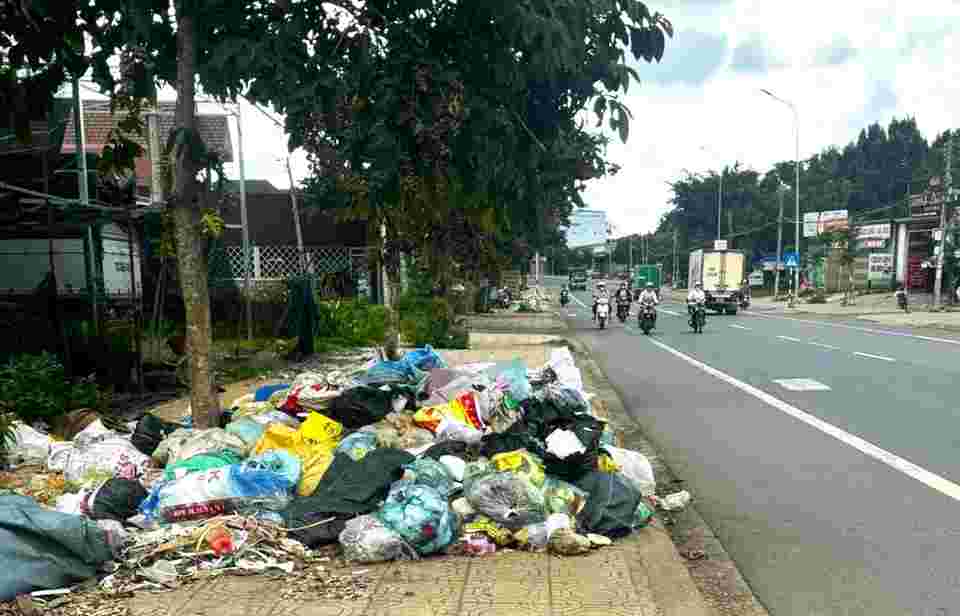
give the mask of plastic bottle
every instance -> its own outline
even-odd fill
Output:
[[[232,535],[224,526],[218,526],[208,532],[205,539],[207,543],[217,556],[221,556],[232,552],[234,548]]]

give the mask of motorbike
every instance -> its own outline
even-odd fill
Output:
[[[625,302],[617,301],[617,316],[621,323],[625,323],[625,322],[629,315],[629,303]]]
[[[609,300],[605,297],[600,297],[597,301],[597,319],[600,329],[604,329],[606,325],[609,315]]]
[[[750,304],[750,296],[747,294],[741,293],[738,304],[740,309],[745,310],[749,308]]]
[[[653,304],[642,304],[638,316],[639,326],[645,335],[649,335],[650,331],[655,327],[656,312]]]
[[[702,333],[706,320],[706,309],[704,303],[698,302],[695,304],[691,304],[692,308],[689,323],[695,333]]]
[[[510,307],[513,300],[511,291],[506,287],[505,287],[499,291],[498,298],[498,303],[500,307],[506,309]]]
[[[907,296],[905,292],[899,292],[895,295],[897,295],[897,300],[898,308],[905,312],[909,312]]]
[[[560,303],[563,308],[570,302],[569,292],[563,289],[560,294]]]

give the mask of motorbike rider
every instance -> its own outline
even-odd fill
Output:
[[[629,306],[632,302],[632,298],[626,282],[621,282],[620,286],[616,293],[615,297],[617,304],[625,304]]]
[[[566,304],[569,300],[569,291],[566,285],[562,285],[560,293],[561,304]]]
[[[601,281],[597,283],[597,284],[593,293],[593,302],[592,306],[593,314],[593,319],[596,320],[597,316],[597,311],[598,301],[600,297],[608,297],[608,291],[607,293],[605,282]]]
[[[639,294],[638,301],[640,306],[645,306],[650,305],[655,306],[659,304],[659,298],[657,294],[653,283],[647,283],[645,289]],[[653,317],[655,322],[658,314],[654,312]]]
[[[694,306],[705,303],[706,297],[701,283],[696,283],[693,289],[690,290],[687,297],[688,311],[692,314]]]
[[[899,307],[909,313],[908,302],[908,294],[903,284],[899,285],[895,294]]]

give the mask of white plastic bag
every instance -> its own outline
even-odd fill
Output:
[[[28,464],[35,464],[44,463],[49,455],[49,450],[53,440],[47,435],[21,422],[15,422],[13,429],[13,441],[9,448],[8,458],[12,461],[18,461]]]
[[[203,430],[179,429],[172,433],[163,440],[154,452],[153,458],[163,464],[173,464],[190,458],[197,455],[225,450],[230,450],[242,456],[246,454],[249,448],[243,439],[220,428],[211,428]]]
[[[118,433],[105,427],[101,420],[97,419],[91,423],[74,437],[73,441],[77,447],[86,447],[98,441],[123,436]]]
[[[372,515],[361,515],[346,522],[345,529],[339,534],[339,540],[342,545],[345,559],[350,562],[369,563],[382,562],[396,560],[410,560],[419,558],[417,552],[409,545],[403,539],[399,534],[385,526],[382,522]]]
[[[560,347],[552,350],[547,366],[551,368],[557,377],[557,382],[560,386],[583,392],[584,386],[581,372],[576,366],[574,359],[568,347]]]
[[[629,484],[643,496],[655,495],[656,485],[653,468],[648,459],[641,453],[608,445],[604,445],[603,450],[609,453],[615,463],[621,467],[620,473]]]

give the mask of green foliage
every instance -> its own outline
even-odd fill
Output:
[[[96,384],[90,382],[72,383],[66,379],[63,365],[53,354],[43,353],[39,355],[21,355],[0,368],[0,400],[8,410],[24,420],[53,417],[73,409],[87,407],[96,407],[99,400]]]
[[[318,335],[320,339],[336,340],[346,345],[369,345],[382,344],[385,334],[385,326],[388,310],[382,306],[370,303],[364,300],[332,300],[318,302]]]
[[[428,344],[436,348],[459,349],[468,348],[469,336],[465,326],[454,318],[450,304],[444,298],[432,298],[406,295],[401,298],[398,308],[400,315],[400,327],[401,337],[406,343],[421,346]]]

